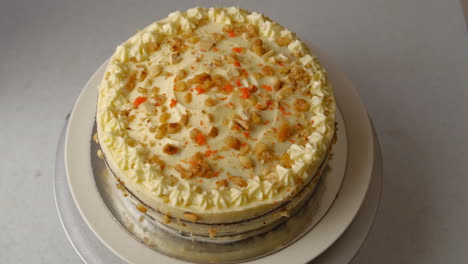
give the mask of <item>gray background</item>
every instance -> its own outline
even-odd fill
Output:
[[[0,219],[0,263],[81,263],[60,226],[55,207],[52,189],[53,167],[57,141],[67,113],[87,80],[102,62],[113,53],[114,47],[141,28],[175,10],[183,10],[193,6],[234,5],[263,12],[331,55],[356,85],[374,122],[382,147],[384,163],[384,187],[381,207],[369,237],[353,263],[468,263],[468,117],[468,33],[459,1],[355,0],[345,1],[264,1],[120,1],[0,1],[0,8]]]

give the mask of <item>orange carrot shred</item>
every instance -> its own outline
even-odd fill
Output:
[[[133,103],[134,107],[138,107],[138,106],[148,100],[146,99],[148,98],[140,96],[136,98]]]
[[[227,32],[230,37],[236,37],[235,33],[233,31],[229,31]]]
[[[250,92],[249,88],[242,88],[240,89],[242,93],[241,98],[244,99],[248,99],[250,96]]]
[[[237,53],[241,53],[243,50],[243,48],[241,47],[236,47],[232,48],[232,51]]]
[[[239,87],[242,85],[240,79],[237,79],[236,81],[236,85]]]
[[[234,64],[236,67],[240,67],[242,65],[237,61],[235,61]]]
[[[200,86],[196,86],[198,87],[195,87],[196,92],[197,90],[197,95],[204,93],[206,91]]]
[[[232,84],[228,83],[224,86],[224,90],[229,93],[231,93],[233,89],[233,88]]]
[[[280,106],[279,109],[282,113],[284,115],[291,115],[291,113],[290,112],[286,112],[283,106]]]
[[[268,91],[272,92],[272,87],[264,84],[260,86],[262,87],[262,88]]]
[[[204,145],[206,142],[205,136],[201,133],[200,133],[196,136],[196,140],[199,145]]]
[[[177,100],[175,99],[171,99],[170,108],[172,108],[177,104]]]

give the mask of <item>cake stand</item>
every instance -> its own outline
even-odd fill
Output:
[[[322,54],[319,58],[328,70],[331,81],[335,86],[338,105],[343,107],[346,129],[351,131],[346,138],[352,145],[352,152],[348,156],[352,161],[346,168],[346,178],[337,197],[333,197],[332,205],[318,224],[295,243],[276,253],[254,261],[258,263],[282,263],[292,255],[299,264],[315,259],[313,263],[346,263],[350,260],[364,240],[373,221],[380,198],[381,182],[381,166],[380,151],[376,137],[373,133],[365,110],[349,80]],[[128,233],[122,227],[118,228],[115,222],[102,212],[105,206],[101,205],[99,214],[94,208],[89,207],[103,202],[98,200],[97,190],[83,188],[87,181],[75,180],[81,175],[85,176],[93,173],[88,161],[81,164],[75,163],[75,153],[80,151],[84,155],[82,146],[89,137],[79,135],[81,140],[70,140],[77,131],[76,124],[90,124],[90,120],[86,120],[86,114],[77,114],[76,105],[71,125],[66,136],[64,128],[59,144],[57,156],[54,187],[58,212],[67,235],[78,254],[87,263],[117,263],[122,262],[118,256],[131,262],[144,263],[155,258],[164,263],[181,263],[181,261],[169,258],[141,245]],[[93,90],[86,86],[77,104],[83,97],[91,98]],[[89,178],[87,187],[93,187]],[[340,236],[342,237],[330,248],[329,248]],[[344,175],[344,168],[333,168],[341,170]],[[90,81],[96,82],[96,75]],[[93,114],[88,111],[88,119]],[[126,247],[127,242],[134,245]],[[83,134],[90,131],[79,131]],[[88,200],[94,195],[94,200]],[[321,253],[328,248],[327,253]],[[75,174],[71,179],[70,174]],[[320,254],[320,258],[314,258]],[[67,162],[68,167],[63,165]]]

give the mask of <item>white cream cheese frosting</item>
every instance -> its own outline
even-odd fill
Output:
[[[183,12],[178,11],[140,31],[117,48],[110,61],[100,86],[96,119],[100,144],[108,165],[125,186],[147,205],[168,215],[202,223],[218,223],[239,221],[265,213],[292,197],[312,178],[326,156],[334,134],[335,110],[333,91],[327,80],[326,73],[317,60],[291,32],[260,14],[231,7],[227,8],[193,8]]]

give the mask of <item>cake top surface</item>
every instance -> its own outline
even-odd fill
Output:
[[[106,148],[122,173],[163,202],[193,210],[219,210],[284,200],[307,179],[307,170],[318,168],[330,144],[334,130],[334,116],[335,110],[333,92],[319,63],[291,32],[260,14],[233,8],[193,8],[183,13],[176,12],[142,30],[118,47],[110,62],[100,87],[97,115],[99,139],[102,146]]]

